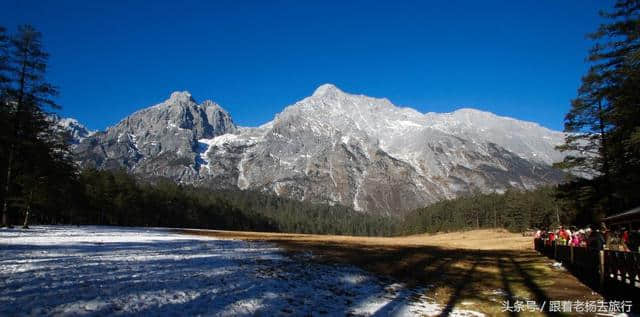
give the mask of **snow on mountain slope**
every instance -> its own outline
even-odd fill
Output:
[[[474,191],[501,192],[510,187],[529,189],[561,180],[563,174],[551,168],[550,164],[563,158],[553,147],[562,142],[563,134],[538,125],[472,109],[461,109],[448,114],[421,113],[413,109],[394,106],[389,100],[345,93],[333,85],[326,84],[317,88],[313,94],[287,107],[270,122],[256,128],[236,127],[227,112],[216,104],[208,101],[198,105],[187,92],[177,92],[161,104],[136,112],[105,132],[99,133],[77,146],[80,160],[105,168],[125,166],[137,174],[167,176],[179,181],[218,187],[232,187],[265,191],[301,200],[349,205],[358,210],[392,214]]]
[[[484,192],[503,191],[510,187],[529,188],[558,181],[562,175],[547,165],[562,157],[553,149],[562,139],[562,133],[552,131],[537,125],[470,109],[464,109],[448,114],[422,114],[412,109],[396,107],[389,100],[345,93],[336,87],[328,84],[321,86],[310,96],[286,108],[271,122],[259,128],[246,128],[232,137],[238,145],[245,148],[237,158],[238,187],[266,190],[298,199],[345,204],[360,210],[375,210],[389,214],[402,210],[409,209],[476,190]],[[216,160],[216,154],[235,148],[231,143],[224,147],[216,146],[209,160]]]
[[[460,109],[454,112],[441,114],[433,113],[422,114],[413,109],[396,107],[389,100],[345,93],[333,85],[326,84],[319,87],[311,96],[284,110],[285,115],[296,115],[305,114],[315,119],[331,125],[344,132],[359,130],[380,141],[382,146],[391,149],[390,154],[401,154],[395,150],[401,148],[410,153],[416,149],[407,146],[403,142],[408,134],[429,130],[438,130],[446,134],[468,138],[479,143],[494,143],[526,159],[550,164],[561,159],[561,155],[554,150],[555,146],[563,142],[564,134],[542,127],[537,124],[498,116],[491,113],[467,108]]]
[[[91,136],[97,132],[90,130],[73,118],[62,118],[57,115],[52,115],[51,119],[55,121],[58,127],[64,131],[68,131],[71,137],[72,144],[79,144],[83,140]]]
[[[534,123],[498,116],[492,113],[468,108],[463,108],[447,114],[437,114],[431,113],[427,114],[433,125],[448,133],[460,135],[470,138],[494,143],[526,159],[549,164],[562,160],[562,154],[554,149],[557,145],[564,143],[564,133],[551,130]]]

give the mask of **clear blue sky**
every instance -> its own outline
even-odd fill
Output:
[[[591,42],[584,37],[602,22],[597,13],[611,5],[608,1],[587,0],[467,1],[199,1],[56,1],[0,0],[0,23],[12,31],[18,24],[31,23],[43,33],[46,50],[50,53],[49,80],[60,88],[59,103],[63,106],[62,115],[75,117],[93,129],[104,129],[136,110],[163,101],[174,90],[189,90],[197,100],[212,99],[228,110],[239,125],[254,126],[269,121],[286,106],[310,94],[320,84],[333,83],[345,91],[388,98],[397,105],[413,107],[422,112],[447,112],[466,106],[535,122],[554,129],[562,129],[563,117],[587,67],[584,61]]]

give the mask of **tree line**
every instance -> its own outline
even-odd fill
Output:
[[[389,236],[489,228],[504,228],[517,232],[533,227],[544,228],[562,223],[576,223],[576,217],[558,206],[556,187],[551,186],[529,191],[511,189],[502,194],[494,193],[485,194],[479,193],[443,201],[409,212],[405,215],[383,216],[359,212],[345,206],[303,202],[266,193],[247,190],[212,190],[191,185],[178,184],[169,179],[161,178],[143,181],[124,170],[106,171],[87,169],[80,171],[78,178],[74,180],[72,197],[63,202],[51,201],[51,205],[39,205],[32,218],[36,223],[169,227],[177,227],[297,233],[332,234],[374,236]]]
[[[191,185],[178,184],[169,179],[163,178],[143,181],[124,170],[106,171],[91,169],[81,170],[70,186],[72,190],[64,201],[40,200],[31,218],[34,222],[47,224],[104,225],[201,228],[213,229],[305,233],[364,235],[393,235],[391,223],[387,218],[359,213],[350,208],[338,205],[334,206],[299,201],[254,191],[226,190],[215,191]]]
[[[505,228],[514,232],[521,232],[530,228],[546,228],[561,224],[576,223],[580,221],[574,216],[576,215],[561,207],[562,202],[555,199],[558,193],[556,186],[548,186],[528,191],[524,190],[510,189],[503,193],[473,194],[450,200],[440,201],[426,207],[415,210],[406,215],[397,233],[402,234],[408,234],[444,232],[462,230],[490,228]]]
[[[48,196],[35,199],[31,218],[33,222],[43,224],[104,225],[202,228],[208,229],[375,236],[389,236],[488,228],[506,228],[515,232],[534,227],[541,228],[573,221],[572,216],[556,206],[556,187],[545,187],[530,191],[509,190],[504,193],[476,194],[439,202],[395,217],[362,213],[345,206],[303,202],[257,191],[225,190],[212,190],[191,185],[178,184],[169,179],[161,178],[143,181],[124,170],[104,170],[87,169],[79,171],[76,178],[69,178],[68,191],[61,196]]]

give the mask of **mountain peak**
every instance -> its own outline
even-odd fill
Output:
[[[329,83],[327,83],[318,87],[314,92],[312,96],[322,96],[331,95],[339,93],[344,93],[344,92],[334,85]]]
[[[196,101],[192,98],[192,97],[191,93],[187,91],[174,91],[170,96],[169,101],[180,102]]]
[[[55,122],[56,122],[57,126],[69,132],[72,138],[71,139],[72,144],[77,144],[84,139],[91,136],[96,133],[96,131],[92,131],[87,128],[77,120],[73,118],[62,118],[55,114],[49,118]]]
[[[200,107],[207,109],[209,108],[213,108],[226,113],[228,112],[221,106],[215,102],[211,100],[204,100],[200,105]]]

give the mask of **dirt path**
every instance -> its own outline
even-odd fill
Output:
[[[274,242],[290,252],[312,252],[316,261],[354,264],[376,274],[389,276],[408,284],[426,287],[428,297],[434,298],[445,307],[445,312],[456,308],[480,311],[492,315],[504,315],[502,301],[509,301],[512,305],[515,301],[528,302],[535,301],[538,306],[554,301],[598,300],[603,299],[565,271],[553,267],[551,261],[536,254],[532,247],[532,238],[497,230],[481,230],[433,235],[419,235],[389,238],[241,232],[198,230],[186,230],[182,233],[213,236],[217,237]]]

